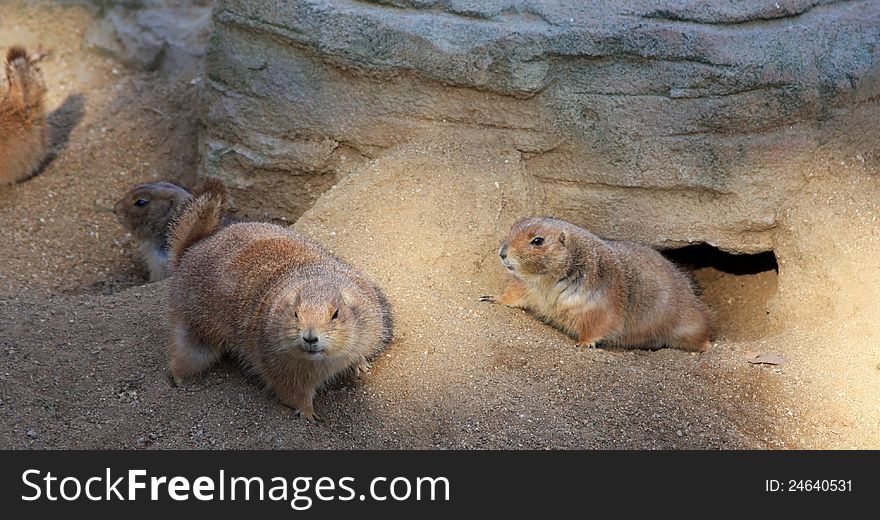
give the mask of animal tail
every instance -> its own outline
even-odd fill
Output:
[[[8,49],[6,62],[11,65],[15,60],[22,59],[28,62],[28,56],[27,52],[25,48],[21,46],[13,46]]]
[[[171,267],[176,267],[186,250],[199,241],[213,234],[220,226],[224,216],[228,195],[227,189],[221,182],[214,179],[208,179],[196,193],[195,197],[183,208],[172,226],[169,243]]]
[[[46,89],[39,74],[39,70],[34,67],[26,49],[20,46],[13,46],[7,52],[6,56],[5,69],[8,86],[8,98],[14,108],[23,113],[29,113],[33,110],[41,108]]]

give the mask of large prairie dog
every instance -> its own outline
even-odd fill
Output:
[[[528,310],[575,338],[579,346],[594,346],[600,342],[607,346],[657,348],[666,346],[701,352],[709,348],[710,322],[708,310],[696,295],[688,277],[654,249],[634,243],[604,240],[566,221],[544,217],[529,217],[515,223],[500,248],[501,263],[508,269],[508,283],[500,299],[485,295],[482,299]]]
[[[7,52],[5,66],[5,85],[0,85],[0,185],[15,183],[32,175],[49,154],[49,133],[45,110],[45,97],[47,90],[36,62],[39,58],[29,56],[23,47],[12,47]]]
[[[170,368],[175,383],[181,384],[184,379],[209,367],[227,350],[237,354],[248,368],[262,379],[281,401],[307,419],[316,420],[313,401],[316,390],[337,375],[352,369],[367,369],[369,360],[387,345],[391,337],[390,310],[381,292],[362,274],[337,258],[320,245],[289,229],[266,223],[239,223],[217,230],[223,211],[223,198],[207,193],[198,197],[184,209],[173,230],[170,245],[173,273],[169,285],[169,322],[171,338]]]

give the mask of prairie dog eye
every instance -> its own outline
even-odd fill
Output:
[[[295,319],[298,319],[298,314],[295,310],[294,315]]]
[[[137,199],[134,203],[135,206],[142,207],[148,204],[149,201],[145,199]]]
[[[331,318],[332,320],[336,320],[338,318],[339,312],[338,308],[337,308]]]
[[[536,237],[531,240],[531,244],[535,246],[541,246],[544,242],[544,238],[542,237]]]

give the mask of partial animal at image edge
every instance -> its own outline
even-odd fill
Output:
[[[7,51],[4,69],[6,77],[5,84],[0,91],[0,185],[12,184],[26,179],[33,175],[50,154],[49,129],[46,116],[45,99],[47,91],[40,69],[36,64],[37,58],[30,57],[24,47],[14,46]]]

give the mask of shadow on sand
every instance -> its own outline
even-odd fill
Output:
[[[72,94],[54,111],[48,116],[50,148],[48,155],[40,165],[31,175],[18,182],[24,182],[41,174],[67,145],[72,131],[84,117],[85,111],[85,94]]]

